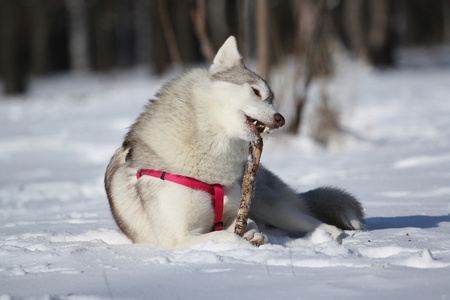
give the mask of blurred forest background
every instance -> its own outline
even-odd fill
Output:
[[[309,84],[316,78],[322,78],[332,74],[334,65],[332,52],[337,43],[355,58],[377,67],[395,67],[395,50],[400,47],[422,46],[427,47],[450,42],[450,0],[211,0],[0,0],[0,79],[4,94],[26,93],[28,81],[35,77],[57,72],[92,73],[107,73],[113,70],[144,66],[153,74],[163,74],[170,66],[183,70],[186,65],[212,60],[214,54],[229,35],[235,35],[238,39],[240,50],[246,59],[254,59],[263,78],[270,80],[270,70],[287,59],[291,59],[295,68],[292,78],[298,90],[294,95],[293,115],[289,130],[295,134],[298,130]],[[323,96],[322,114],[327,115],[328,126],[340,126],[326,106],[327,96]]]

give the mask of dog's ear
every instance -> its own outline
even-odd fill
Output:
[[[238,49],[236,40],[234,36],[230,36],[218,51],[216,55],[210,68],[210,73],[213,74],[227,69],[232,67],[239,66],[243,66],[243,62],[242,57]]]

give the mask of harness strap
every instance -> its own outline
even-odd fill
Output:
[[[138,180],[142,175],[147,175],[180,184],[193,189],[202,191],[206,192],[210,194],[215,213],[214,220],[214,224],[211,231],[217,231],[222,230],[223,226],[222,218],[223,214],[223,203],[224,197],[223,186],[218,184],[210,185],[192,178],[160,171],[158,171],[147,169],[140,169],[136,175]]]

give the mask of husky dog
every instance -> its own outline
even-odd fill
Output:
[[[151,243],[166,249],[187,248],[194,244],[211,240],[218,242],[249,242],[257,246],[268,242],[267,236],[259,232],[258,225],[277,228],[287,234],[312,231],[318,228],[324,229],[340,242],[344,234],[341,229],[355,230],[364,228],[363,212],[360,203],[350,195],[338,189],[322,188],[298,195],[278,178],[262,166],[258,174],[255,196],[252,203],[247,230],[242,238],[233,233],[240,196],[240,183],[244,163],[247,159],[249,143],[284,125],[285,119],[274,108],[272,91],[263,79],[245,67],[234,37],[230,37],[219,50],[209,70],[195,69],[164,85],[130,129],[122,145],[112,157],[105,174],[105,186],[112,213],[120,229],[135,243]]]

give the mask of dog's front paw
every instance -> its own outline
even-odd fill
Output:
[[[253,245],[256,246],[258,246],[269,243],[268,242],[268,240],[267,236],[261,233],[254,229],[251,229],[245,233],[243,237]]]

